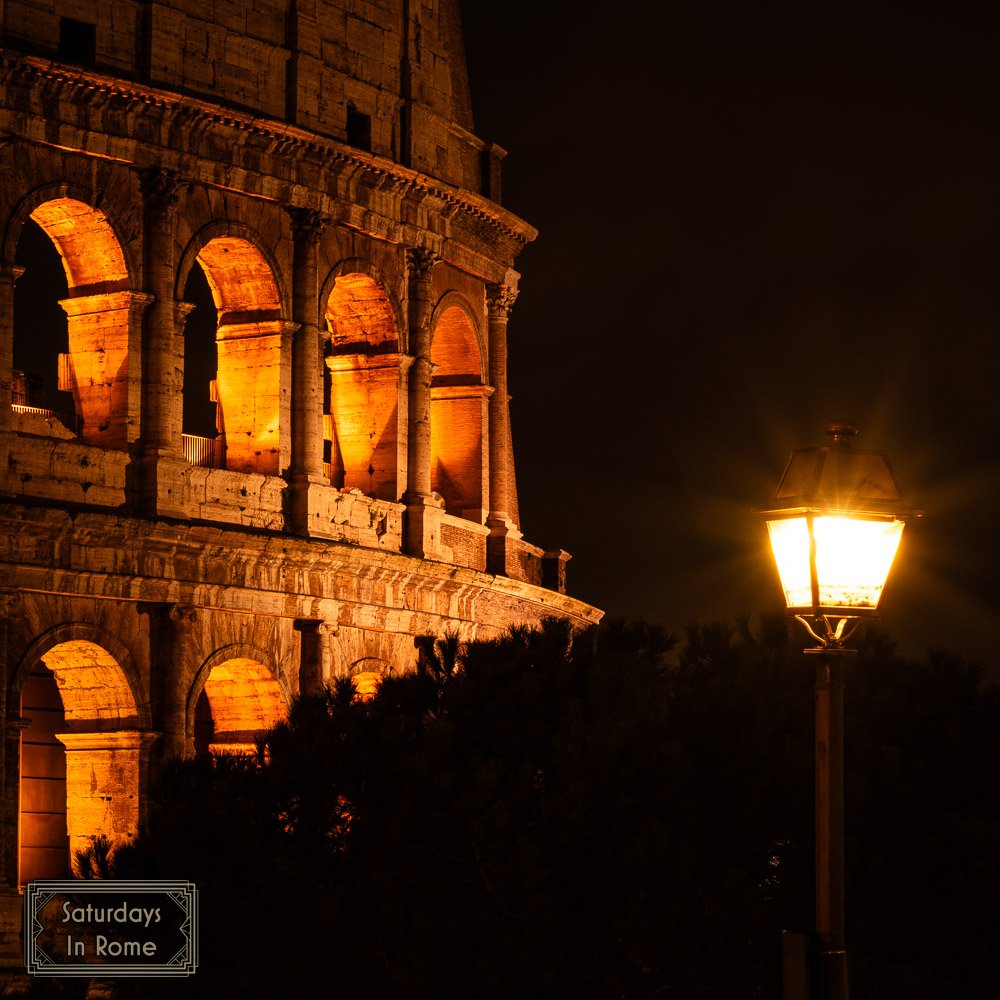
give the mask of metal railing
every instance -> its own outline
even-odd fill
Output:
[[[11,408],[13,412],[17,413],[38,415],[46,419],[57,420],[73,433],[79,435],[81,427],[81,422],[77,414],[45,408],[12,403]]]
[[[183,457],[191,465],[207,468],[224,469],[226,460],[225,439],[221,435],[214,438],[203,437],[186,434],[182,434]]]
[[[224,469],[226,460],[225,438],[221,435],[214,438],[201,437],[182,433],[182,444],[184,460],[198,467]],[[15,413],[36,415],[49,420],[57,420],[73,433],[79,436],[82,426],[82,422],[77,414],[45,408],[12,403],[11,410]]]

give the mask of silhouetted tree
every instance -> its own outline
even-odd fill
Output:
[[[151,823],[134,846],[110,857],[116,876],[187,877],[200,885],[203,926],[201,970],[188,982],[144,981],[135,996],[276,996],[293,984],[345,997],[561,997],[768,998],[778,995],[780,930],[810,927],[812,916],[812,663],[790,639],[784,618],[770,615],[752,624],[689,626],[683,643],[653,624],[617,621],[576,634],[556,620],[493,642],[427,642],[420,673],[385,679],[373,701],[361,702],[343,681],[319,697],[299,700],[253,759],[220,757],[173,764],[160,770]],[[1000,826],[995,788],[1000,766],[1000,698],[968,664],[936,652],[919,664],[904,660],[875,632],[848,666],[847,726],[849,955],[855,996],[877,998],[991,997],[990,951],[1000,923]]]

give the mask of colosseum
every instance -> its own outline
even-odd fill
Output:
[[[457,0],[143,0],[6,0],[0,7],[0,393],[0,571],[0,697],[5,739],[0,740],[0,925],[7,957],[17,946],[20,886],[32,879],[65,875],[72,852],[99,834],[127,838],[143,820],[150,769],[166,756],[244,747],[286,712],[290,699],[342,676],[369,688],[388,672],[414,669],[420,638],[453,630],[468,640],[555,615],[586,625],[601,613],[565,594],[565,551],[540,549],[522,536],[511,440],[507,380],[507,323],[519,279],[513,262],[536,231],[500,205],[501,148],[474,135]]]

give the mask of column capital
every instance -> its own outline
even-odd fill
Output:
[[[338,631],[337,624],[323,619],[302,618],[298,618],[293,621],[293,629],[302,632],[312,632],[324,636],[332,636],[337,635]]]
[[[193,605],[187,604],[169,604],[168,615],[171,621],[175,623],[178,627],[191,627],[197,619],[197,610]]]
[[[142,614],[157,618],[162,622],[168,621],[179,627],[191,626],[198,618],[198,609],[193,605],[179,602],[165,601],[139,601],[136,609]]]
[[[25,271],[25,267],[14,263],[0,265],[0,281],[13,285],[22,277]]]
[[[22,732],[28,728],[31,724],[31,719],[19,716],[10,716],[4,720],[4,733],[7,739],[19,739]]]
[[[406,251],[407,265],[410,279],[429,280],[434,267],[440,262],[440,257],[433,251],[424,247],[408,247]]]
[[[518,295],[518,290],[508,285],[501,283],[487,283],[486,288],[486,298],[489,320],[506,320]]]
[[[160,167],[146,168],[140,172],[140,188],[147,207],[153,214],[165,214],[178,201],[180,188],[187,182],[177,173]]]
[[[178,300],[174,300],[174,316],[175,324],[181,326],[185,322],[188,315],[198,306],[194,303]]]
[[[330,223],[330,219],[315,209],[291,206],[286,209],[289,216],[291,229],[295,241],[310,247],[316,247],[326,226]]]

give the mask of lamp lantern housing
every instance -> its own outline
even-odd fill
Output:
[[[790,456],[770,507],[763,512],[789,615],[844,619],[875,616],[907,519],[919,514],[903,504],[885,454],[853,448],[858,428],[842,421],[827,425],[828,442],[825,446],[797,450]]]

